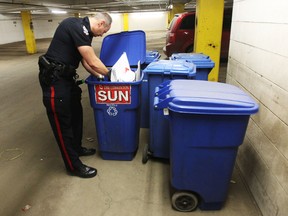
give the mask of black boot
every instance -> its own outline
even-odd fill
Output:
[[[94,155],[96,153],[96,149],[90,148],[92,149],[88,149],[84,147],[81,147],[81,151],[79,152],[78,153],[79,156],[87,156]]]
[[[68,171],[70,175],[77,176],[83,178],[91,178],[97,175],[97,170],[94,168],[87,166],[83,164],[77,167],[72,171]]]

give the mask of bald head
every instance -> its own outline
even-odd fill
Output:
[[[100,37],[104,34],[110,30],[111,26],[112,20],[111,16],[107,13],[97,12],[94,16],[89,18],[90,22],[91,31],[92,31],[94,37]]]

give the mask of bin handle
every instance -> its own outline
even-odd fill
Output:
[[[154,99],[154,109],[156,110],[165,109],[163,108],[168,108],[168,106],[169,102],[170,102],[175,98],[173,97],[168,97],[164,99],[161,99],[157,96],[155,96]]]
[[[155,95],[157,96],[160,89],[158,86],[155,88]]]
[[[154,97],[154,104],[153,102],[154,108],[157,108],[159,103],[159,97]]]
[[[168,89],[165,88],[161,89],[157,92],[155,92],[155,96],[157,96],[163,100],[170,97],[170,94],[168,94],[172,91],[170,89],[166,90]]]
[[[165,81],[159,85],[155,88],[155,92],[157,92],[161,89],[167,86],[170,86],[171,80],[167,80]]]

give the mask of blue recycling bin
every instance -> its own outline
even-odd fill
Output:
[[[242,143],[245,135],[250,116],[258,111],[258,105],[252,98],[239,88],[228,84],[205,81],[190,80],[190,82],[183,81],[182,86],[187,85],[187,88],[177,89],[173,86],[170,91],[155,97],[155,105],[159,108],[166,109],[165,114],[169,120],[170,130],[170,177],[171,185],[174,191],[171,200],[173,208],[180,211],[190,211],[195,210],[198,206],[203,210],[217,210],[221,209],[226,199],[230,180],[233,170],[237,154],[238,148]]]
[[[143,72],[147,75],[148,79],[148,95],[149,101],[145,102],[149,105],[149,124],[150,128],[149,133],[149,144],[145,145],[144,150],[143,148],[142,162],[145,163],[148,161],[149,157],[153,157],[165,159],[169,159],[169,137],[167,136],[168,128],[168,121],[162,115],[159,110],[155,110],[153,105],[154,101],[154,96],[156,87],[162,83],[169,80],[186,79],[195,79],[196,73],[196,66],[192,63],[181,60],[177,61],[167,60],[161,60],[150,63],[147,67]]]
[[[143,75],[143,78],[141,86],[141,116],[140,127],[143,128],[149,128],[149,111],[147,103],[148,100],[149,102],[148,95],[148,78],[145,72]],[[161,56],[159,52],[155,50],[149,51],[151,50],[147,50],[146,53],[146,59],[142,67],[142,69],[144,69],[151,63],[160,59]]]
[[[106,160],[132,160],[137,152],[139,141],[140,119],[141,89],[143,75],[142,73],[141,79],[134,82],[121,82],[99,81],[93,76],[89,76],[85,81],[88,86],[91,107],[93,108],[98,142],[98,146],[101,157]],[[145,32],[141,31],[130,31],[107,35],[103,40],[103,41],[100,53],[100,58],[107,67],[113,66],[122,54],[126,52],[131,68],[137,67],[138,61],[142,64],[145,62],[146,54],[146,39]]]
[[[196,80],[208,80],[208,76],[212,69],[214,68],[215,64],[210,58],[210,57],[204,54],[200,53],[175,53],[171,55],[170,59],[173,60],[185,60],[189,62],[191,62],[195,64],[197,69],[196,74]]]

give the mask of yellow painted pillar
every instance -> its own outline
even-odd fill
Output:
[[[80,13],[74,13],[74,17],[79,18],[80,18],[81,14],[80,16]]]
[[[21,11],[22,23],[23,28],[24,32],[25,39],[27,52],[29,54],[33,54],[37,52],[36,43],[33,30],[33,25],[30,11]]]
[[[211,1],[203,0],[196,0],[196,24],[195,35],[194,52],[201,53],[209,56],[215,62],[215,66],[210,73],[208,79],[211,81],[218,81],[220,62],[221,43],[222,31],[223,16],[224,8],[224,0],[215,0]]]
[[[175,14],[179,13],[183,13],[184,11],[185,5],[183,4],[173,4],[173,8],[169,11],[168,16],[168,23],[170,23],[173,18]]]
[[[123,29],[124,31],[128,31],[129,29],[129,17],[128,13],[124,13],[123,16]]]

